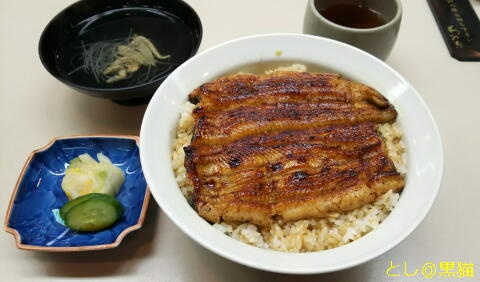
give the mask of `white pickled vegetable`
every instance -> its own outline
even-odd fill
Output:
[[[67,196],[71,200],[83,195],[93,193],[102,193],[114,196],[117,194],[125,179],[123,172],[110,161],[110,159],[101,153],[97,154],[98,162],[89,155],[90,154],[85,153],[76,158],[71,160],[69,167],[67,169],[61,185]]]

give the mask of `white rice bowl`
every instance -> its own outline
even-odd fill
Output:
[[[331,272],[354,266],[372,259],[391,249],[411,233],[425,217],[437,195],[443,170],[443,153],[441,141],[436,125],[425,103],[413,87],[400,75],[384,63],[363,51],[333,40],[298,34],[271,34],[246,37],[222,44],[195,56],[175,70],[162,84],[150,102],[143,120],[140,137],[140,153],[143,171],[152,194],[165,214],[186,234],[206,248],[230,260],[252,267],[275,272],[301,274]],[[172,150],[177,131],[180,114],[185,110],[184,106],[188,93],[203,83],[247,65],[263,64],[270,61],[283,66],[286,62],[298,62],[321,66],[333,72],[339,73],[347,78],[373,87],[385,96],[399,111],[398,126],[402,131],[406,150],[406,184],[395,207],[377,228],[359,239],[339,247],[316,252],[280,252],[252,246],[224,234],[230,232],[228,225],[221,232],[199,216],[186,201],[175,177]],[[255,237],[256,231],[249,227],[239,232],[239,236]],[[316,245],[314,241],[306,240],[305,245]],[[346,238],[351,237],[353,232],[349,231]]]

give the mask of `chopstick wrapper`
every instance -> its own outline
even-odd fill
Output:
[[[473,8],[468,0],[427,0],[435,18],[451,56],[460,61],[480,61],[480,21]]]

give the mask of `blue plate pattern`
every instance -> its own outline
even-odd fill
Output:
[[[141,227],[149,200],[149,193],[140,163],[137,137],[129,136],[84,136],[69,138],[58,138],[47,148],[33,153],[29,161],[26,165],[17,185],[16,193],[7,213],[6,226],[7,232],[18,233],[17,244],[20,248],[28,249],[62,251],[97,249],[111,248],[117,246],[126,234]],[[60,186],[67,166],[70,160],[84,153],[88,153],[96,159],[96,155],[100,152],[109,157],[113,164],[121,168],[125,175],[125,181],[116,197],[125,208],[124,216],[112,227],[103,231],[86,233],[79,233],[69,229],[57,221],[55,217],[55,210],[60,208],[69,200]]]

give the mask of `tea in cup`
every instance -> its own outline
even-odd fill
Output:
[[[337,40],[354,46],[364,50],[383,60],[387,58],[392,50],[397,37],[400,25],[402,12],[402,8],[399,0],[309,0],[306,9],[304,20],[303,33],[320,36]]]

